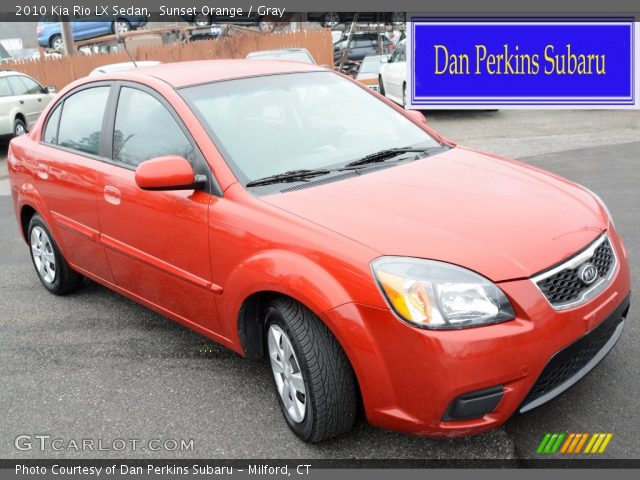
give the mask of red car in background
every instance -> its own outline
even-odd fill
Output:
[[[249,358],[269,359],[277,398],[289,427],[304,440],[317,442],[351,429],[360,397],[369,423],[396,430],[432,436],[466,435],[495,428],[517,411],[529,411],[564,391],[594,367],[612,349],[621,334],[629,306],[630,277],[626,250],[602,201],[583,187],[533,167],[455,145],[430,129],[419,112],[407,112],[361,84],[319,67],[293,62],[228,60],[160,65],[79,80],[61,91],[30,133],[12,140],[7,157],[15,212],[41,282],[53,294],[70,294],[85,276],[179,322]]]

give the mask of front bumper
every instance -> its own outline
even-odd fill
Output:
[[[592,369],[614,345],[621,331],[619,321],[628,311],[630,279],[626,252],[616,235],[611,234],[612,242],[620,261],[617,271],[608,287],[595,298],[582,306],[563,311],[555,311],[530,279],[502,282],[500,286],[510,299],[516,312],[516,319],[495,325],[454,331],[439,331],[418,329],[398,320],[388,309],[348,303],[325,313],[328,325],[335,325],[334,331],[350,358],[358,379],[368,420],[372,423],[390,429],[428,436],[457,436],[479,433],[499,426],[518,410],[526,411],[560,394]],[[562,350],[575,353],[577,347],[595,336],[599,326],[615,326],[608,338],[570,375],[534,400],[528,396],[547,367],[564,358]],[[495,409],[477,418],[452,421],[447,413],[454,400],[467,394],[499,386],[504,390]]]

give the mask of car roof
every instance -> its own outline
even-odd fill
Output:
[[[0,70],[0,77],[4,77],[16,75],[29,76],[21,72],[13,70]]]
[[[327,71],[324,68],[300,62],[275,62],[271,60],[210,60],[166,63],[155,66],[140,68],[107,74],[103,77],[112,79],[135,80],[141,77],[153,77],[162,80],[176,88],[224,80],[257,76],[263,76],[287,73],[322,71]]]

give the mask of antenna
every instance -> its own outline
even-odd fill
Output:
[[[120,32],[117,27],[116,29],[115,27],[116,33],[115,31],[116,35],[117,43],[121,43],[127,55],[133,64],[135,68],[138,68],[137,64],[133,57],[129,51],[125,40],[125,37],[122,37]]]

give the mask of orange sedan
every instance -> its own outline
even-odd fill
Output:
[[[56,295],[72,293],[87,277],[175,320],[249,358],[268,358],[276,397],[288,425],[302,440],[317,442],[350,430],[360,398],[369,422],[392,429],[430,436],[466,435],[495,428],[516,412],[534,409],[567,389],[599,363],[620,338],[629,306],[630,280],[627,253],[603,202],[587,189],[531,166],[455,145],[429,128],[420,112],[407,112],[361,84],[319,67],[293,62],[213,61],[161,65],[82,79],[62,90],[29,133],[12,141],[7,155],[16,216],[42,285]]]

